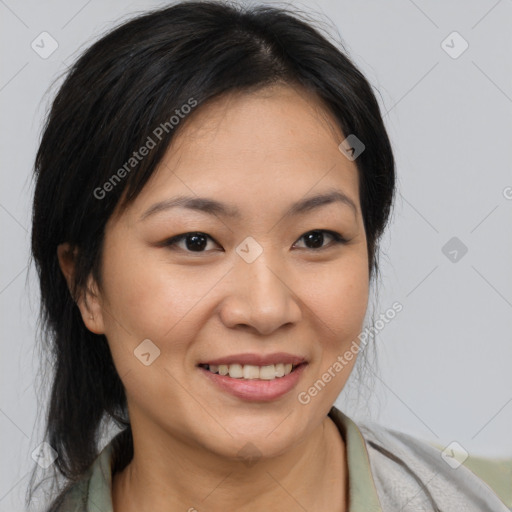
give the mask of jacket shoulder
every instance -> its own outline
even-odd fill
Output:
[[[373,422],[358,422],[358,426],[365,441],[373,477],[384,511],[396,510],[397,505],[404,512],[412,512],[441,509],[474,512],[488,511],[509,512],[512,505],[512,460],[496,461],[490,459],[472,458],[459,451],[447,450],[404,433],[383,426]]]
[[[512,510],[512,457],[508,458],[495,458],[471,455],[459,450],[454,450],[454,457],[458,460],[463,460],[462,464],[472,472],[479,478],[488,484],[491,489],[497,494],[507,507]],[[437,443],[431,442],[432,446],[442,452],[445,448]]]

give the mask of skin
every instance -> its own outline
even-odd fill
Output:
[[[126,390],[134,440],[134,460],[120,473],[113,476],[114,511],[244,511],[280,510],[303,511],[348,510],[347,469],[344,440],[327,414],[346,383],[355,362],[355,358],[306,405],[299,402],[297,394],[308,389],[348,349],[361,330],[367,306],[369,286],[367,243],[359,199],[357,168],[337,148],[345,137],[317,98],[301,89],[280,85],[253,93],[230,94],[202,107],[187,118],[150,181],[124,213],[115,213],[107,224],[101,270],[103,282],[101,289],[90,277],[89,290],[78,302],[85,325],[93,332],[106,335],[118,373]],[[235,353],[252,352],[267,354],[280,351],[305,356],[309,362],[295,390],[271,402],[248,402],[218,389],[195,367],[198,363]],[[182,208],[164,210],[139,220],[152,205],[179,194],[208,197],[238,207],[242,216],[240,220]],[[293,202],[333,189],[340,190],[354,202],[355,211],[342,202],[333,202],[298,215],[283,216]],[[160,243],[178,234],[199,231],[212,237],[201,253],[189,249],[185,239],[172,249]],[[249,264],[234,251],[247,236],[254,237],[264,252]],[[144,339],[149,339],[160,349],[160,356],[145,367],[133,352]],[[339,245],[326,233],[321,249],[310,243],[304,235],[319,229],[335,230],[350,241]],[[68,245],[59,246],[59,261],[69,281],[74,268]],[[256,447],[260,458],[250,466],[237,454],[248,442]]]

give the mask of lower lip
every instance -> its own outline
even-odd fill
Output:
[[[255,401],[266,402],[274,400],[284,395],[292,390],[297,384],[307,364],[300,364],[296,369],[286,376],[271,380],[249,379],[238,379],[213,373],[206,369],[201,367],[198,368],[216,385],[221,389],[237,397],[247,401]]]

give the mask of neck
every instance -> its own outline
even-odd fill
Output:
[[[347,486],[348,474],[346,463],[345,444],[336,426],[330,418],[326,417],[307,439],[282,455],[269,459],[260,459],[254,464],[217,458],[211,454],[198,453],[198,448],[179,441],[170,441],[164,449],[149,436],[137,437],[134,431],[134,458],[123,471],[113,475],[112,492],[114,512],[127,512],[145,510],[157,512],[170,512],[176,510],[199,511],[207,509],[212,512],[231,510],[250,512],[276,509],[276,503],[285,510],[316,512],[327,510],[341,512],[347,509]]]

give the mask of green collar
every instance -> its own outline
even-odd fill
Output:
[[[349,503],[348,512],[382,512],[380,503],[374,481],[372,476],[368,454],[365,441],[357,425],[347,416],[341,411],[333,406],[328,415],[334,422],[338,428],[345,442],[347,458],[349,485]]]

